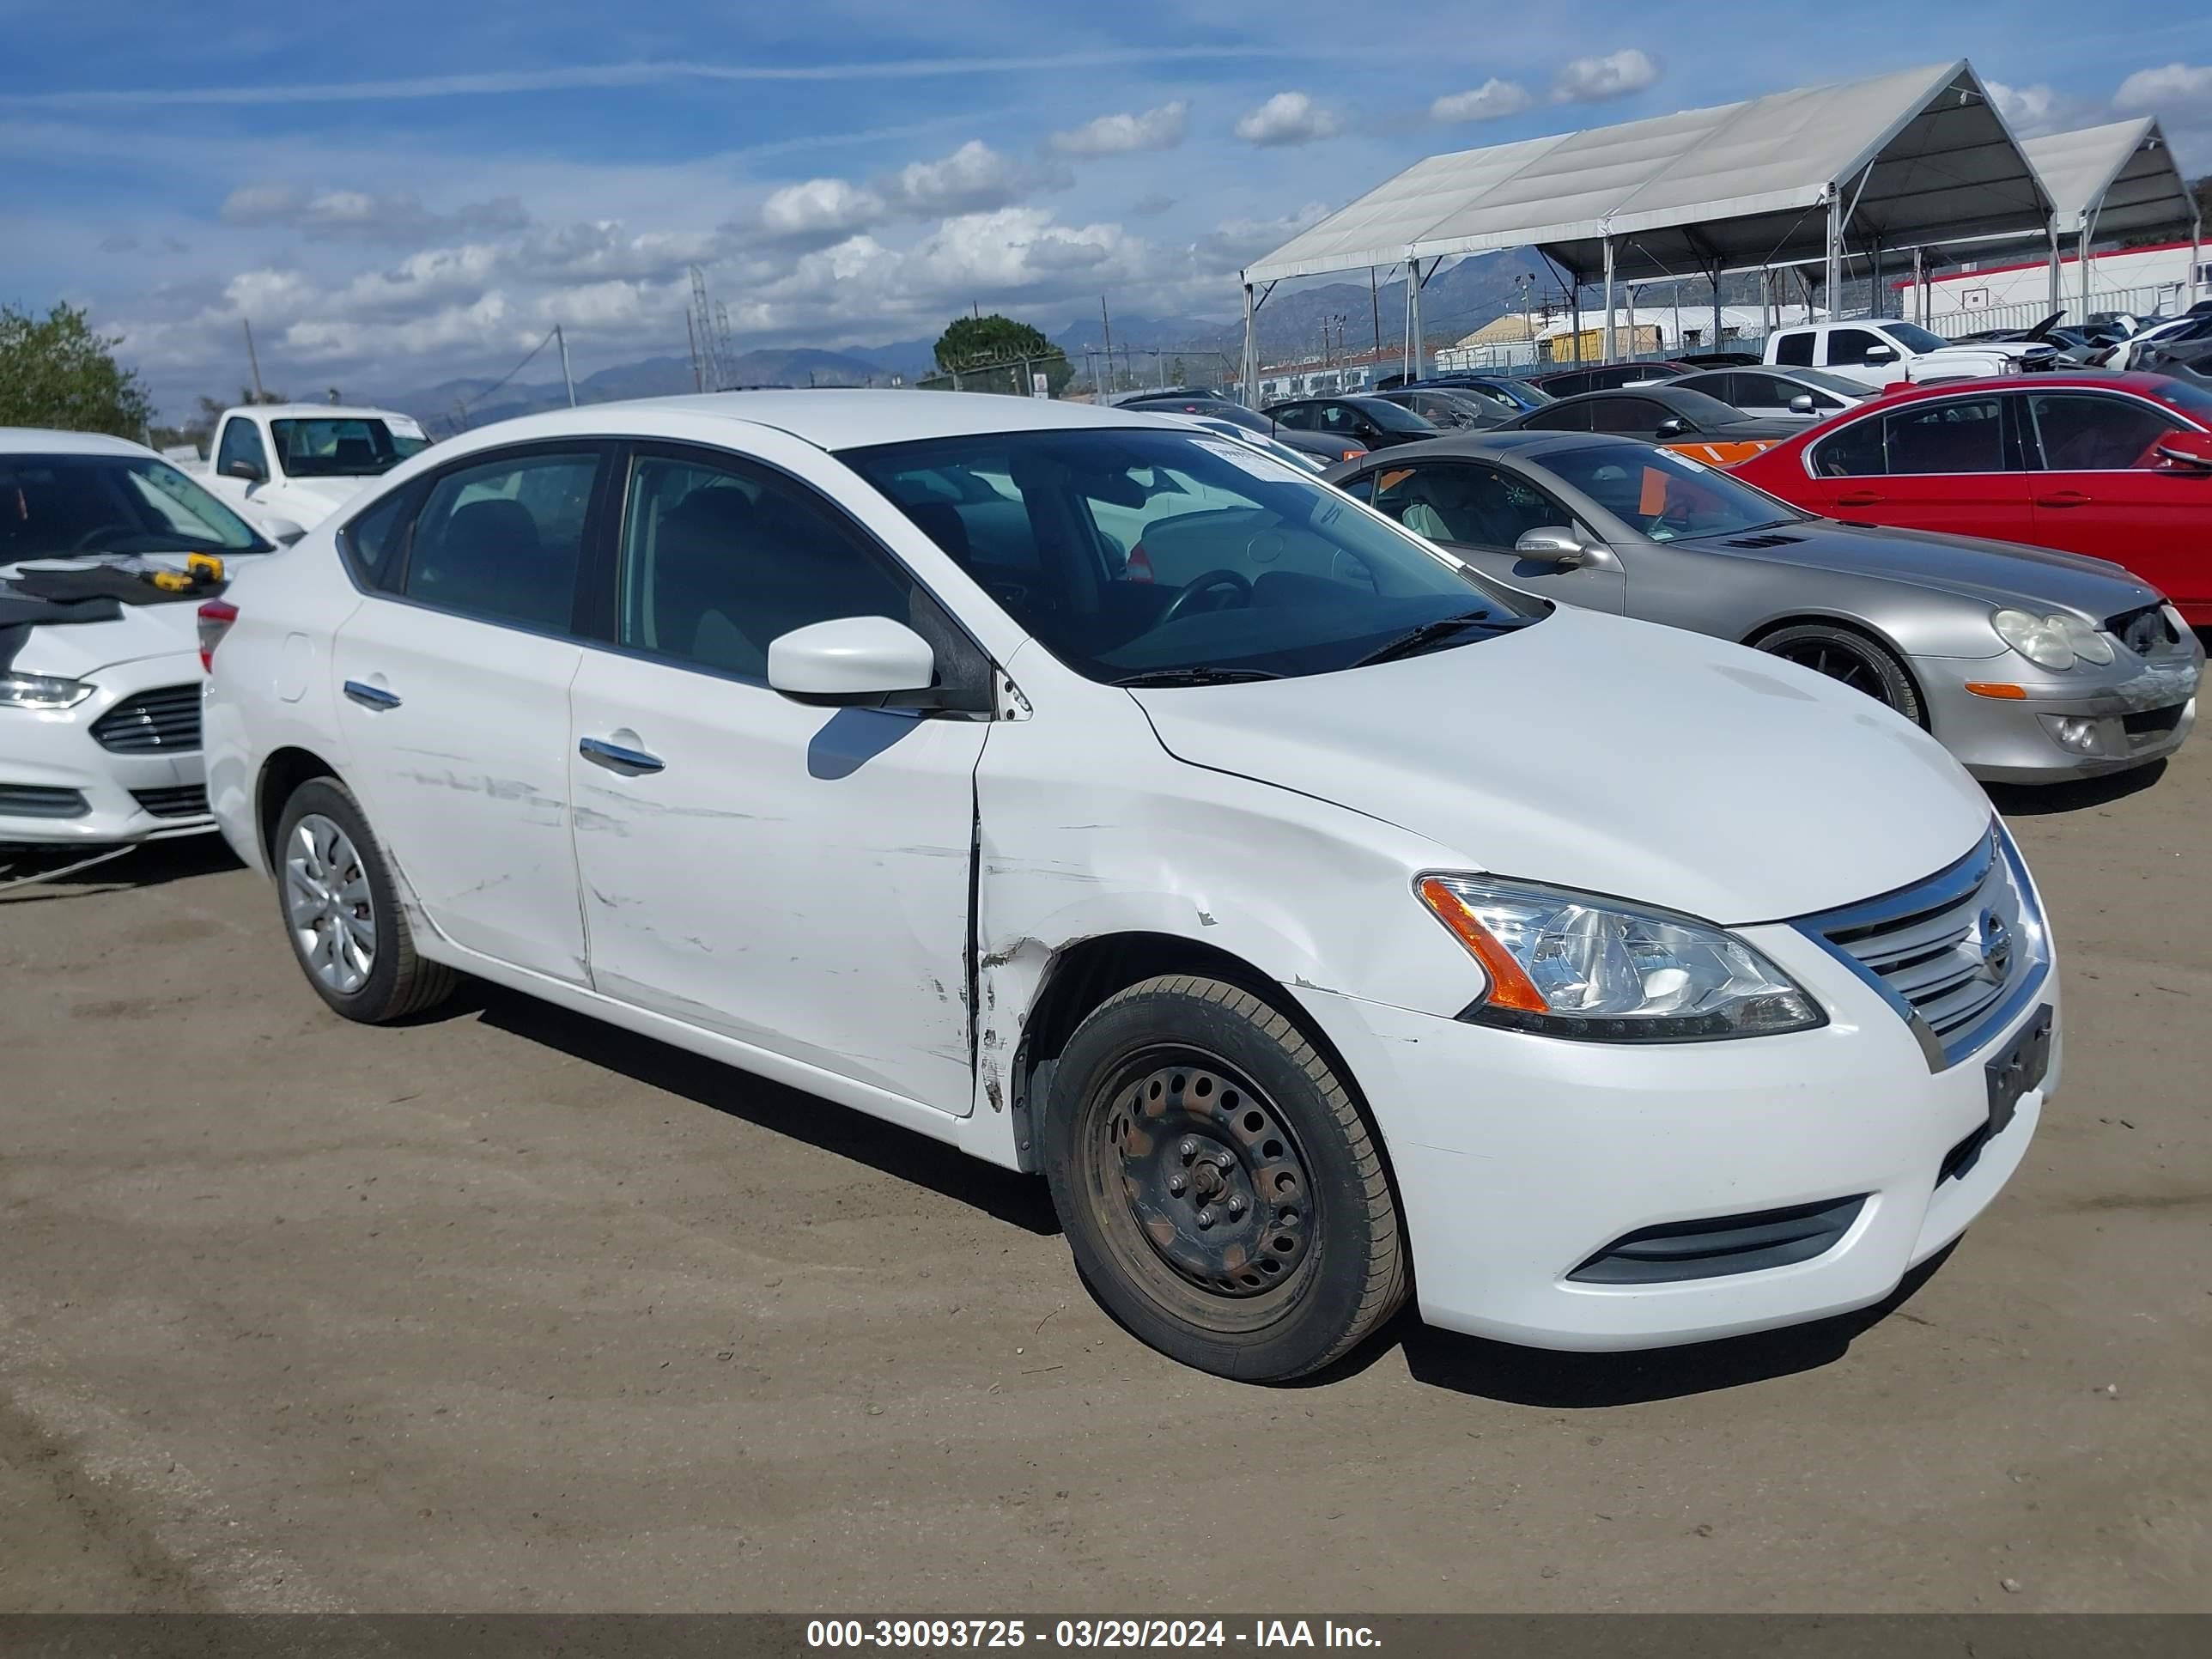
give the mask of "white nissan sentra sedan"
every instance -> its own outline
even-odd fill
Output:
[[[1111,1312],[1139,1338],[1197,1367],[1251,1379],[1295,1377],[1343,1355],[1412,1294],[1433,1324],[1544,1347],[1615,1350],[1717,1338],[1865,1307],[1962,1232],[2017,1167],[2057,1073],[2058,978],[2036,889],[1983,793],[1932,738],[1852,689],[1736,645],[1517,596],[1300,470],[1164,417],[988,395],[823,391],[728,395],[565,410],[487,428],[412,460],[210,606],[207,745],[213,810],[238,854],[275,878],[278,915],[313,988],[343,1016],[383,1022],[434,1005],[462,971],[720,1060],[1046,1178],[1079,1267]]]

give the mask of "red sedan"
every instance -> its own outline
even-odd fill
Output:
[[[1953,382],[1899,391],[1832,418],[1730,469],[1735,475],[1813,513],[1844,520],[1930,530],[2086,553],[2119,564],[2167,595],[2192,625],[2212,626],[2212,392],[2194,382],[2149,373],[2039,374]]]

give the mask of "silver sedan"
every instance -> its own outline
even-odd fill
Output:
[[[1489,575],[1540,596],[1735,640],[1853,684],[1928,729],[1980,779],[2049,783],[2124,769],[2172,754],[2190,732],[2205,653],[2172,606],[2118,566],[2090,557],[1934,533],[1853,525],[1811,516],[1720,471],[1667,449],[1598,434],[1513,432],[1449,438],[1394,448],[1328,471],[1331,481]]]

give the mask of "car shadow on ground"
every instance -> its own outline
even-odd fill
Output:
[[[823,1099],[599,1021],[580,1019],[552,1005],[474,981],[464,981],[461,1000],[441,1007],[440,1018],[474,1012],[482,1023],[690,1100],[781,1135],[857,1162],[893,1178],[924,1187],[1039,1237],[1056,1237],[1060,1231],[1043,1181],[982,1162],[947,1145]]]
[[[2106,805],[2152,787],[2165,774],[2168,763],[2164,758],[2125,771],[2055,784],[2034,786],[1987,783],[1984,789],[2000,813],[2007,818],[2053,816]]]
[[[0,847],[0,905],[43,902],[111,891],[164,885],[172,882],[239,869],[240,862],[219,835],[210,833],[107,848],[94,847]]]
[[[1901,1310],[1949,1257],[1952,1245],[1911,1272],[1888,1297],[1863,1310],[1782,1329],[1685,1346],[1608,1353],[1569,1352],[1528,1348],[1462,1335],[1422,1325],[1409,1308],[1393,1329],[1413,1379],[1433,1387],[1504,1403],[1561,1410],[1581,1410],[1646,1403],[1728,1389],[1817,1370],[1843,1358],[1857,1335]],[[1389,1339],[1307,1380],[1318,1384],[1357,1373],[1389,1351]]]

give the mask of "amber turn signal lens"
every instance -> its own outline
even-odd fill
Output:
[[[1997,700],[2026,700],[2028,695],[2024,688],[2015,684],[1966,682],[1964,689],[1972,695]]]
[[[1492,983],[1486,1001],[1492,1006],[1535,1013],[1548,1012],[1551,1006],[1517,962],[1475,916],[1468,905],[1441,880],[1428,877],[1418,884],[1419,896],[1485,969]]]

